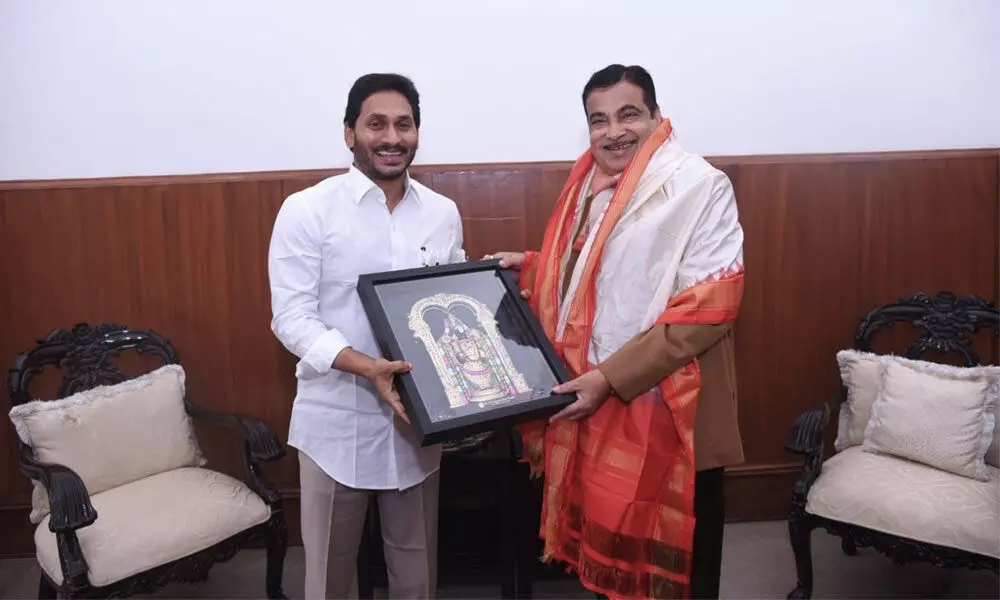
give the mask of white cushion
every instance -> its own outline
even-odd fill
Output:
[[[36,458],[43,463],[61,464],[75,471],[82,479],[91,495],[154,474],[185,466],[202,466],[204,460],[196,440],[190,418],[183,406],[185,374],[180,365],[165,366],[144,375],[115,385],[95,387],[58,400],[37,400],[14,407],[9,415],[21,440],[33,448]],[[48,497],[37,481],[32,501],[31,521],[36,524],[49,512]]]
[[[76,530],[83,554],[89,568],[89,580],[93,586],[105,586],[149,569],[198,552],[270,518],[270,508],[243,483],[226,475],[202,468],[187,467],[161,473],[96,494],[90,499],[99,516],[93,525]],[[46,516],[36,529],[35,540],[38,563],[57,584],[63,581],[55,534],[48,529],[50,517]]]
[[[884,369],[887,364],[900,364],[918,367],[938,368],[946,371],[972,373],[995,384],[1000,376],[1000,366],[986,365],[966,368],[939,364],[928,361],[915,360],[893,355],[883,355],[852,349],[838,351],[836,357],[842,381],[848,395],[839,408],[838,432],[834,444],[835,450],[840,451],[863,443],[872,408],[882,388]],[[1000,466],[1000,431],[995,426],[992,445],[985,462],[994,466]],[[993,420],[1000,419],[1000,412]],[[997,394],[995,385],[992,394]]]
[[[998,401],[995,413],[995,424],[993,432],[993,439],[985,457],[986,464],[996,467],[1000,467],[1000,401]]]
[[[987,482],[989,474],[984,458],[992,441],[999,384],[996,378],[991,379],[974,369],[963,369],[930,363],[910,363],[890,362],[885,365],[882,390],[872,408],[863,446],[864,451],[891,454],[964,476]]]
[[[866,452],[861,447],[853,447],[835,455],[824,463],[822,473],[810,490],[806,510],[810,514],[924,542],[1000,558],[1000,469],[989,467],[989,481],[981,482],[900,458]]]
[[[838,432],[834,444],[835,450],[840,451],[863,443],[865,431],[870,417],[870,412],[881,388],[882,370],[882,359],[880,355],[853,350],[841,350],[836,356],[842,381],[847,393],[847,397],[840,407],[839,414]]]

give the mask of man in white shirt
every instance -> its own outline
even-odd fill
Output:
[[[407,170],[417,150],[420,114],[418,93],[410,80],[397,74],[369,74],[358,79],[349,92],[344,122],[345,142],[355,156],[348,173],[329,178],[286,199],[277,215],[272,235],[268,263],[273,310],[272,330],[283,345],[300,359],[296,367],[297,393],[292,410],[288,444],[299,451],[302,535],[306,557],[305,598],[346,598],[350,592],[369,496],[378,495],[389,580],[389,595],[394,598],[427,598],[435,595],[436,581],[438,472],[441,446],[419,447],[393,384],[394,374],[410,370],[410,364],[382,359],[356,290],[359,274],[465,261],[462,224],[455,202],[409,178]]]

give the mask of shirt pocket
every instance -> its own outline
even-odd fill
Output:
[[[450,264],[452,260],[452,248],[455,244],[453,231],[448,227],[437,227],[431,233],[420,238],[418,242],[414,244],[415,248],[417,267],[429,267]]]
[[[426,267],[444,265],[450,263],[450,246],[445,244],[423,244],[417,250],[419,266]]]

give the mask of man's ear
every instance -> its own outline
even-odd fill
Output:
[[[653,119],[657,121],[658,122],[662,122],[663,118],[660,111],[660,109],[658,106],[653,110],[652,115]]]
[[[355,135],[354,129],[348,125],[345,124],[344,131],[344,137],[345,143],[349,149],[353,152],[356,140]]]

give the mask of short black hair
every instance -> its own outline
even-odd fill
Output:
[[[612,64],[594,73],[584,87],[582,98],[585,111],[588,98],[593,91],[610,87],[622,81],[626,81],[642,88],[644,101],[651,114],[658,108],[654,84],[651,76],[646,69],[637,65],[625,66],[621,64]]]
[[[356,80],[349,91],[344,119],[344,125],[354,128],[360,115],[362,103],[373,94],[384,91],[394,91],[403,95],[408,101],[412,109],[415,126],[420,128],[420,118],[419,95],[413,82],[408,78],[402,75],[393,73],[371,73],[362,76]]]

